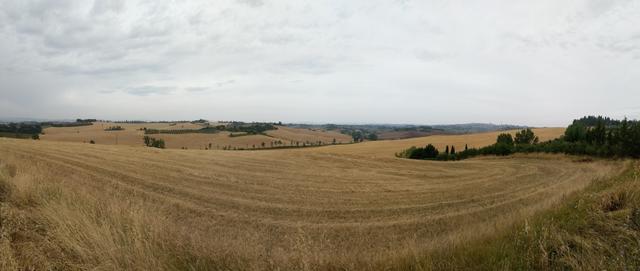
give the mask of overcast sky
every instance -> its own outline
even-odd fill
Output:
[[[53,0],[49,1],[1,0],[0,5],[0,117],[135,119],[195,119],[331,123],[406,123],[429,124],[485,122],[547,126],[566,125],[571,119],[587,114],[604,114],[616,117],[640,118],[640,1],[556,1],[498,1],[326,0],[305,1],[263,0],[165,1]]]

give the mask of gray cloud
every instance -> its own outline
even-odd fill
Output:
[[[640,23],[640,2],[595,0],[562,1],[545,0],[523,3],[495,1],[469,2],[355,0],[351,1],[282,1],[236,0],[208,1],[82,0],[9,0],[0,2],[0,115],[12,117],[83,117],[144,119],[149,118],[185,119],[196,118],[333,122],[397,122],[432,123],[477,122],[519,123],[531,125],[562,125],[581,114],[634,113],[640,94],[636,89],[640,84]],[[211,100],[226,102],[212,109]]]
[[[142,86],[138,87],[134,87],[126,89],[125,92],[129,94],[138,96],[159,95],[166,95],[171,93],[171,92],[176,90],[176,88],[174,87],[158,86]]]

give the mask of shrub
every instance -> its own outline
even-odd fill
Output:
[[[420,148],[412,147],[404,151],[403,152],[405,156],[406,157],[412,159],[434,159],[438,157],[439,151],[431,144],[429,144],[423,148]]]
[[[154,139],[152,144],[151,146],[156,148],[160,148],[164,149],[165,147],[165,143],[163,139]]]
[[[533,144],[538,143],[539,138],[535,136],[533,131],[531,129],[527,128],[520,131],[515,134],[515,138],[514,140],[515,144]]]
[[[494,145],[494,154],[497,155],[501,155],[503,156],[508,155],[513,153],[513,146],[512,144],[502,143],[498,143]]]
[[[498,136],[496,142],[497,143],[499,144],[500,143],[508,145],[513,145],[514,143],[514,141],[512,135],[507,133],[503,133],[499,135]]]
[[[143,136],[144,144],[148,147],[162,148],[163,150],[165,147],[165,141],[162,139],[157,139],[147,136]]]

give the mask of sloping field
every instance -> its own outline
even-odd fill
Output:
[[[399,140],[387,141],[370,141],[362,143],[345,146],[329,146],[320,150],[322,152],[345,154],[354,154],[375,157],[392,157],[396,153],[413,146],[419,147],[423,147],[428,144],[432,144],[441,151],[444,151],[446,146],[454,146],[459,151],[463,151],[466,143],[469,148],[477,148],[486,146],[495,143],[497,136],[501,133],[511,133],[513,136],[519,130],[512,130],[510,131],[500,131],[483,133],[456,135],[437,135]],[[539,128],[532,129],[541,142],[557,138],[564,134],[565,128]]]
[[[20,257],[41,257],[31,265],[38,267],[125,269],[221,269],[320,269],[331,268],[364,269],[394,268],[398,262],[406,262],[426,251],[491,234],[559,201],[567,194],[582,188],[594,180],[617,173],[622,166],[617,162],[575,162],[563,156],[523,156],[503,158],[483,158],[454,162],[417,161],[393,158],[393,152],[407,144],[468,141],[470,146],[495,140],[494,133],[468,137],[441,137],[306,149],[251,151],[190,151],[23,140],[0,139],[0,160],[15,172],[10,181],[15,184],[18,197],[37,202],[39,198],[47,198],[32,207],[47,227],[33,232],[47,237],[20,239],[14,254],[20,263]],[[34,246],[26,256],[19,249]],[[40,239],[56,241],[42,245]]]
[[[144,133],[141,129],[145,128],[162,130],[183,129],[199,129],[204,127],[198,124],[186,123],[177,123],[173,125],[169,123],[123,123],[101,122],[96,122],[92,125],[72,127],[51,127],[44,129],[44,134],[39,137],[43,140],[70,142],[89,143],[92,139],[96,144],[117,145],[144,146],[143,141]],[[104,131],[108,128],[113,126],[121,126],[125,130],[117,131]]]
[[[291,142],[289,141],[310,142],[314,142],[321,141],[325,144],[331,144],[335,138],[336,143],[350,143],[352,140],[351,136],[339,133],[340,132],[333,131],[315,130],[299,128],[293,128],[284,126],[280,126],[277,130],[267,131],[266,134],[275,138],[279,138],[285,141]]]
[[[278,130],[267,131],[265,135],[253,135],[230,137],[228,132],[221,132],[213,134],[154,134],[149,136],[165,140],[167,148],[180,149],[184,147],[190,149],[202,149],[209,148],[210,143],[212,149],[222,149],[227,146],[249,149],[254,147],[261,148],[263,142],[267,148],[277,141],[282,142],[282,146],[296,145],[296,142],[309,144],[321,141],[325,144],[331,144],[335,138],[337,143],[348,143],[352,140],[350,136],[331,131],[324,131],[278,126]],[[47,141],[70,142],[89,143],[92,139],[96,144],[113,145],[143,146],[144,131],[139,129],[146,128],[163,130],[184,129],[199,129],[203,127],[199,124],[185,123],[177,123],[173,126],[169,123],[121,123],[97,122],[90,126],[66,127],[51,127],[45,129],[44,134],[40,138]],[[105,131],[104,129],[112,126],[122,126],[125,130],[120,131]]]

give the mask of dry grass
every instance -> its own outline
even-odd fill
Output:
[[[314,142],[321,141],[327,144],[331,144],[335,138],[336,143],[350,143],[352,140],[351,136],[347,135],[334,131],[329,131],[314,129],[293,128],[284,126],[279,126],[277,130],[266,131],[266,134],[275,138],[279,138],[288,143],[291,141],[310,142]]]
[[[458,246],[432,252],[416,261],[408,261],[401,268],[429,270],[461,270],[465,269],[484,270],[640,270],[640,164],[636,161],[625,161],[625,170],[615,177],[604,179],[594,182],[585,189],[571,195],[562,203],[532,217],[505,231],[488,238],[467,242]]]
[[[222,132],[214,134],[159,134],[149,135],[155,138],[160,138],[165,140],[167,148],[179,149],[183,148],[194,149],[206,149],[211,144],[212,149],[221,149],[226,146],[249,149],[255,147],[260,148],[264,142],[266,147],[271,147],[271,142],[281,141],[286,146],[292,145],[291,141],[297,141],[301,144],[321,141],[325,144],[330,144],[335,137],[337,143],[348,143],[352,140],[350,136],[331,131],[324,131],[278,126],[278,130],[267,131],[265,135],[252,135],[236,137],[229,137],[229,132]],[[90,126],[68,127],[52,127],[44,129],[44,134],[40,138],[47,141],[88,143],[92,140],[101,145],[116,145],[143,146],[144,131],[139,130],[145,127],[152,129],[166,130],[179,129],[199,129],[203,127],[199,124],[185,123],[178,123],[174,125],[167,123],[121,123],[97,122]],[[103,131],[110,126],[122,126],[125,130],[120,131]]]
[[[397,147],[414,143],[410,140],[304,149],[237,152],[162,150],[140,147],[95,145],[23,140],[0,139],[3,179],[11,188],[3,209],[3,217],[24,217],[23,226],[2,225],[4,248],[0,264],[39,269],[129,269],[147,270],[170,269],[376,269],[395,268],[434,249],[453,247],[466,241],[488,236],[555,204],[567,195],[586,186],[593,180],[608,177],[620,171],[621,163],[601,161],[577,163],[566,157],[544,155],[473,159],[449,163],[395,159],[393,154]],[[455,142],[472,138],[477,142],[494,140],[494,134],[461,137],[454,136],[449,139],[413,139],[434,142]],[[29,238],[13,238],[11,232],[23,234]]]

